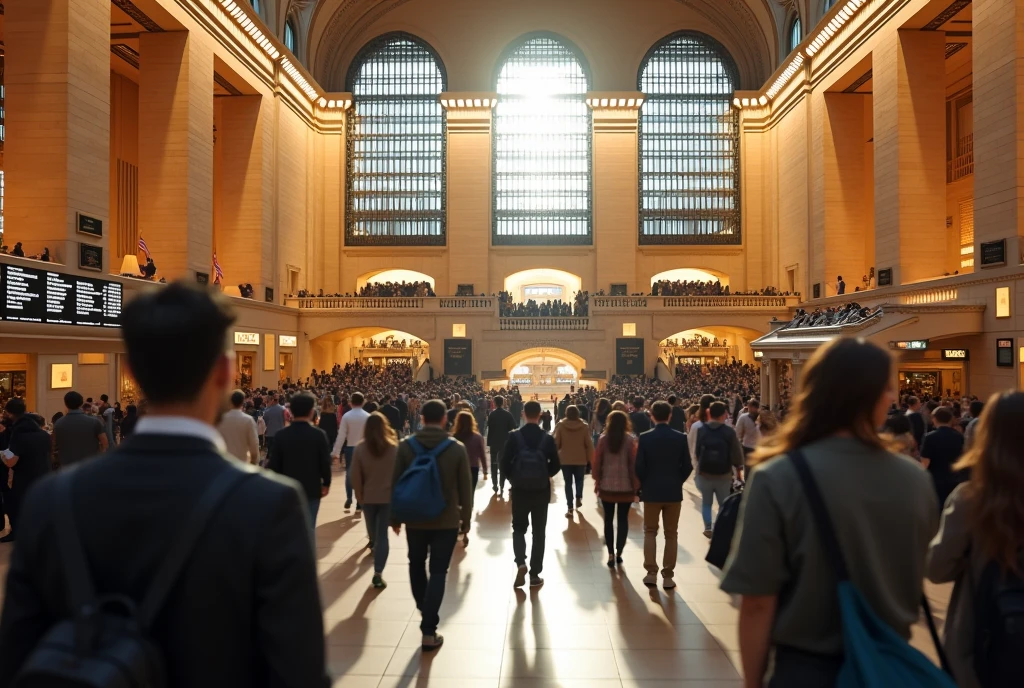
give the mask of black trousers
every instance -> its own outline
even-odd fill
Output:
[[[502,448],[490,447],[491,470],[492,488],[499,488],[503,492],[506,481],[506,477],[503,471],[500,470],[502,454]]]
[[[773,674],[768,684],[769,688],[830,688],[835,686],[844,658],[810,653],[788,647],[776,647]]]
[[[517,565],[522,566],[526,564],[526,529],[532,526],[532,548],[530,562],[530,576],[538,576],[543,568],[546,526],[548,511],[549,491],[520,491],[513,488],[511,492],[511,502],[514,558]]]
[[[604,531],[608,555],[621,554],[627,541],[629,524],[628,524],[631,502],[611,502],[602,500],[604,516]],[[616,529],[615,519],[616,508],[618,513]],[[613,552],[613,541],[615,548]]]

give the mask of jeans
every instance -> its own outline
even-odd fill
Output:
[[[602,500],[604,515],[604,534],[609,555],[621,554],[627,541],[628,533],[628,521],[631,502],[610,502]],[[617,524],[617,534],[614,526],[616,507],[618,511]],[[613,540],[615,544],[615,549],[613,552]]]
[[[491,472],[492,484],[494,488],[499,488],[503,492],[506,479],[504,473],[500,469],[502,448],[490,447],[491,465]],[[501,474],[499,479],[499,472]]]
[[[549,494],[545,491],[521,491],[513,489],[511,495],[511,501],[514,559],[518,567],[526,564],[526,541],[525,536],[528,525],[532,530],[532,547],[530,563],[530,576],[538,576],[543,569],[545,539]]]
[[[314,535],[314,544],[315,542],[315,535],[316,521],[321,499],[319,498],[310,498],[308,501],[308,505],[310,517],[310,523],[312,531]]]
[[[387,561],[389,553],[389,544],[388,533],[390,514],[390,504],[362,504],[368,537],[374,552],[374,570],[375,574],[381,574]]]
[[[474,493],[478,484],[480,470],[480,466],[471,466],[472,488]]]
[[[458,529],[432,530],[406,528],[407,535],[410,581],[413,596],[422,615],[420,627],[422,635],[435,635],[439,619],[438,613],[445,593],[446,578],[458,535]],[[427,572],[427,563],[429,553],[429,579]]]
[[[569,510],[572,510],[574,506],[573,491],[573,482],[575,482],[576,499],[582,500],[583,496],[583,488],[586,469],[586,465],[576,465],[568,466],[562,465],[562,472],[565,485],[565,495]]]
[[[702,514],[705,530],[710,530],[712,526],[712,506],[713,498],[717,500],[719,509],[726,498],[730,497],[732,484],[732,474],[720,476],[697,475],[694,481],[702,496]]]
[[[346,500],[351,502],[353,495],[353,489],[351,483],[351,469],[354,451],[354,447],[346,447],[344,450],[344,458],[346,474],[345,477],[345,482]]]
[[[662,574],[666,577],[672,577],[677,559],[677,540],[678,524],[682,506],[680,502],[644,502],[644,565],[649,575],[656,575],[658,572],[656,539],[659,527],[659,516],[662,520],[665,534],[665,548],[663,560]]]

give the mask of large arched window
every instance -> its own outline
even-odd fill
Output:
[[[442,64],[433,50],[418,38],[405,34],[389,34],[376,39],[362,49],[349,70],[347,85],[353,96],[354,110],[349,118],[346,232],[346,245],[444,245],[445,238],[445,122],[438,96],[445,90],[446,79]]]
[[[294,18],[290,17],[286,21],[284,28],[283,41],[286,48],[294,55],[297,53],[297,34],[295,26]]]
[[[545,35],[534,35],[517,44],[501,63],[497,79],[498,100],[493,125],[494,174],[493,243],[507,245],[542,244],[590,244],[592,239],[591,162],[591,116],[585,98],[589,85],[587,73],[575,50],[559,38]]]
[[[787,52],[793,52],[800,43],[802,39],[802,34],[801,23],[799,17],[795,17],[790,27],[790,31],[788,39]]]
[[[639,119],[639,244],[741,244],[738,113],[731,105],[738,79],[735,65],[725,49],[710,37],[696,32],[683,32],[667,37],[652,48],[641,66],[637,88],[646,95]]]

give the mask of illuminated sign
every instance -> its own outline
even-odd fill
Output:
[[[942,349],[942,358],[945,360],[969,360],[969,350],[965,349]]]
[[[241,332],[236,331],[234,334],[234,343],[237,345],[259,345],[259,333]]]
[[[1014,339],[996,339],[997,350],[996,363],[997,367],[1013,367],[1014,363],[1013,358]]]
[[[762,359],[764,355],[763,351],[755,351],[754,350],[753,355],[755,359]]]
[[[891,343],[892,348],[903,350],[926,350],[928,344],[927,340],[912,340],[908,341],[899,341]]]
[[[66,363],[56,363],[51,365],[51,389],[70,389],[73,385],[73,368],[72,364]]]
[[[297,336],[281,335],[279,337],[279,343],[278,341],[280,347],[297,347]]]

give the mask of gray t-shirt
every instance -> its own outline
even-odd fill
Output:
[[[916,462],[907,457],[871,448],[852,438],[827,438],[804,447],[804,453],[828,508],[852,581],[878,616],[902,636],[910,637],[910,627],[917,621],[927,549],[938,528],[938,506],[929,474]],[[771,643],[820,654],[839,655],[844,651],[834,569],[825,557],[815,522],[793,463],[782,455],[754,468],[742,501],[739,522],[721,588],[728,593],[757,596],[779,596]]]
[[[266,437],[274,437],[276,433],[285,427],[285,410],[283,406],[276,404],[267,407],[263,413],[263,417],[266,428]]]
[[[55,423],[53,433],[58,459],[62,466],[69,466],[99,453],[99,437],[106,434],[104,423],[99,418],[85,414],[80,409],[71,411]]]

